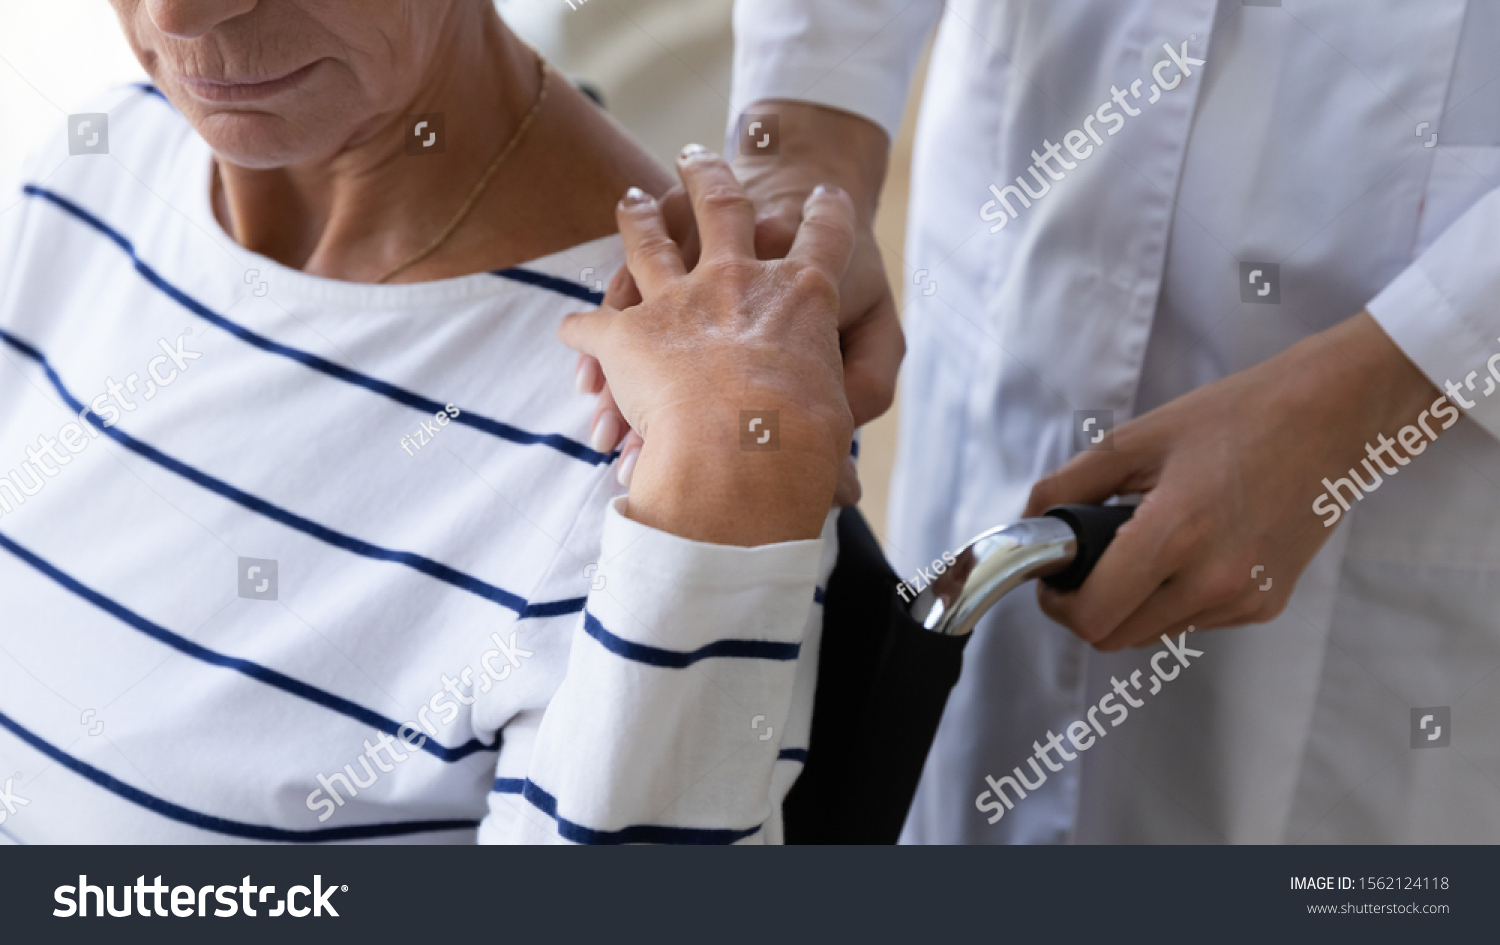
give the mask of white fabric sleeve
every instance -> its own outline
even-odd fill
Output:
[[[832,570],[837,516],[830,514],[818,539],[744,548],[693,542],[645,526],[622,515],[624,496],[611,502],[603,533],[598,580],[573,635],[566,676],[542,717],[507,841],[521,843],[686,843],[777,842],[781,836],[778,786],[784,791],[786,779],[774,777],[789,720],[804,641],[815,650],[823,615],[814,593]],[[792,720],[804,740],[808,719]],[[801,716],[809,714],[810,700],[798,699]]]
[[[879,124],[893,141],[900,125],[914,69],[926,40],[944,6],[939,0],[735,0],[733,16],[735,44],[728,140],[735,141],[738,118],[750,104],[761,99],[787,99],[807,101],[851,112]]]
[[[1500,246],[1500,188],[1487,193],[1436,239],[1431,246],[1367,304],[1368,311],[1406,355],[1440,388],[1454,381],[1463,400],[1452,399],[1491,435],[1500,438],[1500,325],[1500,258],[1495,257],[1495,247]]]
[[[24,231],[34,202],[24,196],[23,185],[47,180],[67,158],[66,133],[64,126],[50,134],[41,146],[31,151],[18,168],[0,175],[0,308],[4,308],[4,303],[13,281],[11,276],[20,255]]]

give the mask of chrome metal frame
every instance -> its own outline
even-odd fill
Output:
[[[955,555],[956,563],[946,568],[934,583],[923,589],[908,607],[908,613],[928,630],[948,636],[963,636],[971,632],[981,617],[1007,593],[1023,582],[1057,573],[1072,563],[1077,553],[1077,540],[1073,529],[1060,518],[1046,516],[996,528],[977,536]]]

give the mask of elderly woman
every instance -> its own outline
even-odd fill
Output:
[[[33,162],[0,232],[0,536],[0,768],[18,805],[0,831],[15,842],[318,842],[364,838],[460,842],[778,842],[779,804],[805,757],[824,582],[836,552],[828,512],[853,429],[843,387],[835,290],[849,256],[855,210],[840,190],[816,192],[786,260],[755,262],[753,213],[725,163],[697,147],[678,162],[701,239],[701,259],[688,274],[656,199],[675,183],[621,131],[510,33],[486,0],[113,0],[124,31],[155,84],[113,95],[98,114],[77,116]],[[621,466],[615,414],[595,411],[599,363],[623,415],[646,440]],[[638,305],[581,314],[624,260]]]

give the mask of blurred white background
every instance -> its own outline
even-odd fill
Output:
[[[0,0],[0,179],[8,187],[2,206],[11,203],[9,189],[25,156],[86,102],[108,86],[145,79],[145,74],[135,60],[121,34],[113,11],[105,0]]]
[[[504,19],[564,73],[601,91],[610,112],[666,165],[685,143],[697,142],[717,150],[723,147],[732,60],[731,0],[574,0],[571,8],[566,0],[495,0]],[[107,0],[0,0],[0,187],[0,214],[13,205],[22,160],[48,135],[105,88],[146,78],[125,42]],[[898,301],[911,273],[902,263],[910,147],[918,87],[895,148],[877,231]],[[884,537],[885,504],[896,426],[895,411],[863,430],[860,468],[866,496],[861,505],[877,534]]]

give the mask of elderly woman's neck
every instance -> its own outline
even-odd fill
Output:
[[[325,157],[283,167],[256,170],[218,160],[214,192],[215,214],[240,244],[285,264],[323,277],[374,283],[410,261],[449,228],[494,160],[512,142],[537,103],[542,84],[537,55],[515,37],[486,4],[488,14],[477,23],[452,22],[444,53],[410,99],[390,108]],[[622,140],[626,161],[594,153],[600,138],[622,137],[566,81],[551,75],[545,100],[461,222],[430,255],[395,272],[392,282],[425,281],[513,265],[613,231],[612,198],[631,183],[659,191],[666,183],[637,149]],[[557,172],[560,164],[588,177],[585,187]],[[413,116],[434,115],[418,138]]]

